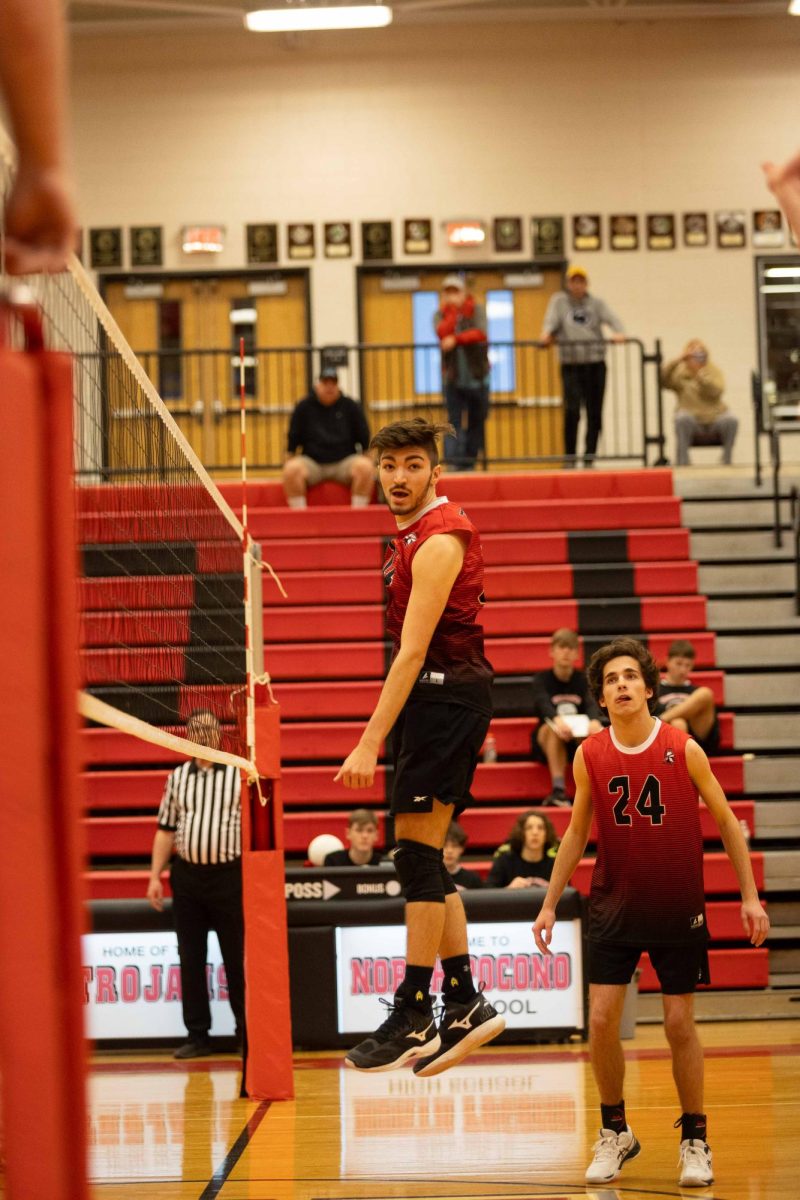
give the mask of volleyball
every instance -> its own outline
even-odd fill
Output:
[[[308,847],[307,856],[311,863],[316,866],[322,866],[327,855],[333,852],[344,849],[344,844],[339,838],[331,834],[321,834],[312,839]]]

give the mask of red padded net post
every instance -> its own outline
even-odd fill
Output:
[[[36,345],[27,354],[0,347],[0,438],[4,459],[0,480],[0,555],[5,579],[0,594],[0,657],[4,670],[0,715],[4,746],[0,775],[0,843],[3,848],[3,869],[0,873],[0,960],[3,964],[3,986],[0,990],[0,1058],[4,1105],[7,1191],[16,1200],[83,1200],[87,1199],[85,1079],[80,942],[82,923],[80,816],[76,697],[78,686],[75,529],[72,489],[72,371],[69,357],[44,353]]]
[[[289,980],[288,935],[284,886],[283,818],[280,796],[280,708],[258,693],[264,690],[258,687],[255,715],[256,765],[260,774],[261,798],[254,786],[249,789],[249,803],[243,804],[243,884],[245,931],[245,960],[248,1051],[245,1087],[250,1099],[275,1100],[294,1098]]]

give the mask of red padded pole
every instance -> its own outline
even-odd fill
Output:
[[[0,693],[0,724],[5,749],[0,767],[0,843],[3,848],[3,869],[0,873],[0,960],[3,964],[3,986],[0,990],[0,1053],[4,1108],[7,1194],[15,1200],[88,1200],[86,1173],[85,1052],[81,995],[80,934],[83,925],[80,834],[81,797],[78,772],[76,562],[72,483],[72,366],[67,356],[0,350],[0,438],[5,462],[0,477],[0,555],[5,579],[0,594],[0,657],[4,670],[4,686]]]

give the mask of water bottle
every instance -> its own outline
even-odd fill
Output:
[[[741,818],[739,822],[740,826],[745,842],[749,844],[751,838],[751,834],[749,824],[744,818]]]
[[[483,762],[491,764],[497,762],[498,757],[496,741],[495,737],[490,733],[486,738],[483,749]]]

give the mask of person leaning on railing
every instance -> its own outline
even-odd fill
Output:
[[[602,414],[606,377],[604,326],[612,328],[611,341],[625,342],[624,328],[618,317],[603,300],[589,293],[587,271],[582,267],[575,265],[568,268],[565,278],[565,288],[551,296],[544,318],[541,343],[546,346],[558,343],[563,389],[564,451],[569,466],[574,464],[577,448],[577,437],[582,407],[586,414],[585,453],[584,466],[593,466],[602,426]]]
[[[724,388],[724,377],[721,371],[710,359],[706,345],[698,339],[690,339],[680,355],[661,367],[661,385],[677,394],[677,407],[675,415],[676,452],[677,466],[689,465],[689,449],[695,438],[718,437],[722,446],[722,462],[730,464],[739,421],[728,409],[722,399]]]

